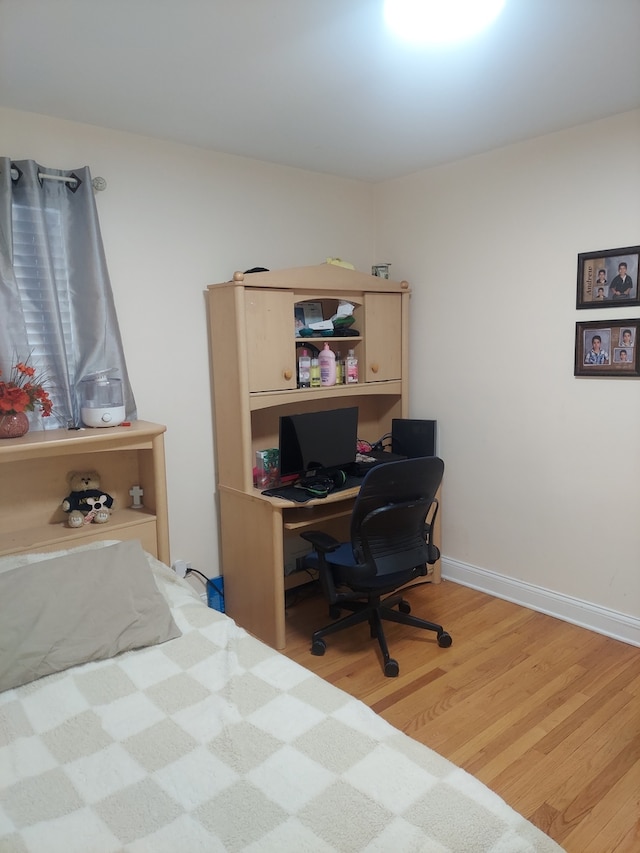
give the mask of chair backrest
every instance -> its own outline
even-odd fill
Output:
[[[425,519],[434,501],[444,473],[444,461],[434,456],[402,460],[378,466],[369,471],[363,481],[351,516],[351,542],[356,561],[366,569],[366,574],[381,575],[413,568],[429,561],[432,551],[425,539]]]

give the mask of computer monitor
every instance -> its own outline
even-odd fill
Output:
[[[436,442],[437,420],[407,419],[392,419],[392,451],[410,458],[436,456]]]
[[[355,461],[357,442],[358,416],[358,406],[337,409],[290,415],[280,417],[279,430],[280,476],[305,475],[310,472],[329,472],[351,468]]]

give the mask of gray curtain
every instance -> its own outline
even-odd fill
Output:
[[[42,310],[48,339],[53,343],[43,366],[41,356],[34,359],[44,370],[55,387],[55,405],[51,418],[37,418],[45,428],[80,425],[80,382],[88,374],[114,368],[113,377],[121,379],[127,419],[135,420],[137,416],[135,401],[129,381],[99,225],[89,167],[66,171],[42,167],[30,160],[14,161],[0,156],[0,367],[6,377],[17,353],[21,359],[34,350],[27,333],[27,317],[33,308],[18,287],[14,265],[21,250],[36,254],[38,300],[37,311]],[[56,267],[66,269],[71,323],[71,336],[62,327],[61,295],[55,272]],[[39,179],[39,173],[78,178],[75,185],[55,180]],[[24,246],[24,236],[31,233],[36,236],[31,246]]]

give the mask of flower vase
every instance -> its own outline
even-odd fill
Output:
[[[23,412],[12,414],[8,414],[0,415],[0,439],[9,438],[17,438],[26,434],[29,429],[29,420],[27,415]]]

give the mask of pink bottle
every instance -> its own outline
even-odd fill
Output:
[[[320,368],[321,386],[332,386],[336,384],[336,364],[335,355],[330,348],[328,343],[325,343],[323,348],[319,354],[318,359]]]

